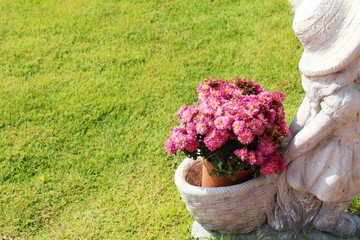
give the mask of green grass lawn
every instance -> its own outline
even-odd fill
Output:
[[[164,150],[164,143],[177,123],[176,113],[180,106],[195,102],[195,88],[206,76],[230,80],[236,76],[248,78],[258,82],[268,91],[281,90],[287,94],[285,109],[289,123],[303,97],[297,65],[303,49],[291,30],[292,12],[286,0],[198,0],[149,1],[131,0],[0,0],[0,228],[0,236],[19,237],[26,239],[189,239],[193,219],[187,211],[174,184],[173,178],[176,167],[184,156],[168,156]],[[354,203],[353,211],[359,212],[360,207]]]

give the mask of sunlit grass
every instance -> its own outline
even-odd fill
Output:
[[[174,161],[181,161],[181,156],[175,158],[164,153],[164,143],[176,121],[176,112],[182,104],[192,104],[195,99],[195,87],[206,77],[222,78],[230,81],[235,76],[245,77],[258,82],[268,91],[281,90],[287,94],[285,105],[288,123],[293,116],[303,97],[297,65],[302,50],[291,29],[292,14],[287,2],[271,0],[209,1],[145,1],[127,0],[123,1],[81,0],[68,1],[52,0],[1,0],[0,8],[0,151],[0,234],[29,239],[186,239],[190,237],[192,219],[181,200],[173,181],[175,166]]]

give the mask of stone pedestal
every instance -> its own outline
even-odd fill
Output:
[[[325,232],[321,232],[317,230],[312,228],[304,229],[301,231],[290,231],[278,232],[272,229],[268,224],[264,224],[250,233],[246,234],[232,235],[222,234],[218,232],[214,231],[209,231],[205,229],[195,220],[193,224],[191,233],[193,238],[198,240],[213,239],[249,240],[287,240],[291,239],[298,240],[308,239],[321,240],[342,240],[346,239],[353,240],[360,240],[360,219],[356,216],[349,213],[344,213],[349,217],[356,221],[358,225],[358,232],[357,236],[351,238],[334,236],[330,234]]]

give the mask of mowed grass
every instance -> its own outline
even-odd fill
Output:
[[[0,219],[0,235],[30,239],[189,239],[193,220],[181,200],[173,181],[174,171],[184,156],[168,156],[164,150],[164,143],[177,122],[176,113],[180,106],[194,103],[196,86],[207,76],[229,80],[236,76],[248,78],[258,82],[268,91],[281,90],[287,94],[285,109],[289,123],[303,97],[297,65],[302,49],[291,29],[292,13],[286,0],[189,1],[83,0],[1,0],[0,5]]]

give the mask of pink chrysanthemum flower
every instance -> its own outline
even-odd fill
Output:
[[[206,146],[210,151],[214,151],[219,148],[228,140],[229,136],[229,134],[225,131],[215,129],[209,133],[204,139],[204,142]]]
[[[262,154],[260,154],[256,151],[249,151],[248,153],[247,162],[252,166],[258,166],[262,164],[263,164],[264,160],[264,158]]]
[[[215,113],[217,109],[221,106],[221,104],[219,100],[214,98],[211,98],[207,100],[206,103],[208,108],[209,108],[213,110],[210,112]]]
[[[237,135],[238,139],[241,143],[245,145],[249,144],[254,140],[255,136],[249,129],[242,129],[244,130],[240,131],[239,132]]]
[[[221,147],[222,143],[221,138],[218,138],[220,137],[213,135],[215,136],[211,136],[211,133],[204,138],[204,143],[206,146],[210,151],[214,151],[219,148]]]
[[[247,126],[246,127],[246,122],[239,120],[235,121],[234,120],[233,126],[232,124],[234,134],[237,136],[239,136],[243,130],[245,130]]]
[[[186,128],[187,134],[194,135],[198,134],[197,133],[196,126],[193,122],[190,122],[186,124]]]
[[[276,118],[277,113],[276,112],[274,109],[270,109],[268,112],[267,121],[271,124],[273,124]]]
[[[255,135],[260,136],[262,135],[265,129],[265,126],[261,120],[255,118],[250,121],[249,121],[247,125],[248,125],[251,130]]]
[[[210,89],[210,87],[208,83],[203,83],[199,84],[199,85],[197,89],[197,93],[199,97],[200,95],[203,100],[207,94],[208,96],[208,93]]]
[[[244,94],[244,91],[242,89],[234,88],[236,89],[232,89],[232,98],[233,96],[232,100],[235,102],[242,98]]]
[[[268,92],[261,92],[258,96],[260,101],[267,105],[273,100],[273,99],[272,95]]]
[[[263,164],[264,160],[264,159],[263,155],[258,153],[255,151],[249,151],[245,146],[244,148],[235,150],[234,154],[240,159],[247,162],[252,166],[257,166]]]
[[[172,130],[172,135],[174,135],[180,133],[184,134],[184,136],[187,132],[186,127],[185,129],[184,125],[179,125],[181,126],[174,127]]]
[[[251,101],[248,102],[246,106],[246,109],[250,111],[251,112],[251,116],[255,116],[259,111],[260,107],[258,103],[251,100]]]
[[[237,157],[243,161],[246,161],[248,158],[249,152],[247,148],[245,146],[244,148],[235,150],[234,153]]]
[[[199,134],[204,135],[208,134],[209,130],[209,128],[207,124],[205,123],[207,122],[201,121],[200,121],[196,123],[196,132]]]
[[[255,152],[253,151],[249,151],[247,162],[248,160],[249,164],[253,166],[254,165],[258,165],[257,162],[257,157]]]
[[[184,111],[188,109],[188,106],[183,105],[183,107],[182,105],[177,113],[177,115],[178,119],[181,119]]]
[[[272,161],[276,162],[277,168],[277,173],[281,173],[285,168],[286,167],[285,162],[283,157],[280,153],[276,152],[273,155]]]
[[[256,152],[256,160],[257,158],[256,163],[256,165],[260,166],[260,165],[264,164],[265,160],[265,158],[263,154],[261,152],[257,151]]]
[[[224,112],[222,107],[218,107],[215,112],[214,115],[216,117],[222,116]]]
[[[270,141],[266,139],[261,139],[258,145],[258,149],[264,156],[268,156],[272,154],[276,151],[276,149],[273,143],[273,142]]]
[[[259,120],[264,128],[264,129],[268,129],[271,128],[271,124],[269,124],[269,123],[265,117],[263,116],[265,115],[259,114],[258,114],[256,118]]]
[[[175,154],[177,151],[176,146],[175,148],[175,143],[172,138],[170,138],[166,140],[165,145],[165,149],[167,153],[171,154]]]
[[[270,162],[265,164],[261,167],[260,172],[263,175],[269,175],[273,174],[277,172],[277,167],[274,163]]]
[[[261,174],[265,175],[269,175],[275,173],[280,173],[284,170],[285,166],[285,163],[283,157],[277,152],[272,155],[268,157],[268,161],[261,167],[260,172]]]
[[[232,94],[234,90],[234,86],[231,84],[224,84],[220,86],[219,90],[221,98],[228,100],[229,99],[232,97]]]
[[[186,136],[187,135],[180,132],[176,132],[172,135],[172,139],[174,143],[176,149],[179,150],[184,150],[185,148]]]
[[[199,141],[198,143],[197,139],[195,135],[188,135],[186,138],[185,145],[184,149],[190,152],[192,152],[196,150],[199,145]]]
[[[251,118],[251,112],[244,106],[242,102],[237,102],[239,103],[233,104],[231,113],[233,114],[236,119],[243,120],[247,120]]]
[[[280,124],[280,128],[281,128],[283,133],[285,137],[290,137],[291,135],[291,133],[288,127],[287,126],[285,121]]]
[[[199,110],[198,113],[195,115],[193,120],[195,123],[203,121],[204,117],[204,116]]]
[[[213,109],[206,103],[208,102],[202,102],[199,106],[198,108],[200,113],[201,112],[204,115],[212,115],[213,113]]]
[[[279,104],[282,105],[282,103],[285,99],[285,95],[286,96],[283,92],[275,91],[274,91],[272,95],[273,95],[273,99]]]
[[[217,117],[214,122],[215,127],[220,130],[230,130],[232,126],[232,121],[233,121],[232,117],[228,116],[219,116],[221,117]]]
[[[195,107],[191,106],[189,107],[181,108],[179,112],[178,111],[178,116],[180,120],[181,123],[187,123],[191,122],[194,116],[197,112],[197,109]]]

